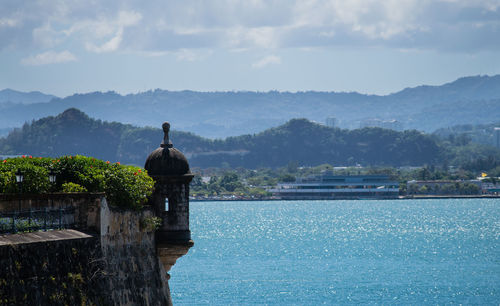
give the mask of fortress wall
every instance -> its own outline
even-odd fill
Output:
[[[99,226],[93,231],[84,233],[72,230],[19,234],[0,237],[0,304],[33,305],[49,305],[60,304],[77,305],[86,304],[109,305],[172,305],[168,281],[168,276],[157,255],[153,228],[148,225],[154,213],[149,209],[138,211],[109,207],[103,196],[98,202],[94,201],[87,205],[98,203],[99,216],[94,216],[92,220],[99,220]],[[54,238],[56,233],[64,238],[60,239]]]
[[[101,204],[101,247],[106,266],[105,270],[110,272],[105,279],[108,287],[113,288],[109,293],[115,304],[172,305],[166,270],[165,271],[157,256],[153,230],[148,225],[148,221],[154,216],[152,210],[135,211],[118,209],[108,206],[104,200]]]
[[[47,241],[41,240],[36,242],[0,245],[0,305],[53,305],[58,304],[79,305],[86,304],[90,301],[103,305],[113,303],[103,292],[103,288],[100,277],[103,270],[101,253],[98,238],[90,236],[91,237]]]

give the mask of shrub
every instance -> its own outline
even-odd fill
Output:
[[[65,156],[57,158],[37,158],[29,157],[9,158],[5,160],[0,160],[0,193],[24,193],[35,194],[51,192],[105,192],[108,201],[111,205],[128,208],[141,208],[147,201],[152,192],[154,184],[152,178],[148,176],[144,169],[133,166],[128,166],[107,162],[93,158],[92,157],[78,156]],[[15,174],[19,168],[23,172],[24,178],[21,191],[16,183]],[[56,183],[52,185],[49,181],[48,175],[52,170],[57,176]]]
[[[162,224],[162,219],[158,217],[148,217],[140,220],[140,229],[148,232],[154,231],[160,228]]]
[[[0,168],[1,177],[0,182],[0,192],[9,193],[44,193],[49,191],[50,184],[49,181],[47,168],[43,167],[43,161],[38,158],[34,158],[31,156],[19,158],[9,159],[0,162]],[[24,176],[24,180],[22,185],[17,185],[16,182],[15,174],[17,170],[21,170]]]
[[[69,193],[87,192],[87,189],[84,187],[78,184],[70,182],[68,182],[63,184],[62,185],[62,192]]]

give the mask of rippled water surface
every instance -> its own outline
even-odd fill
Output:
[[[331,201],[199,202],[191,203],[191,230],[195,245],[186,256],[182,257],[172,269],[170,283],[174,305],[195,304],[225,305],[232,304],[307,305],[330,304],[500,304],[500,199],[444,199],[440,200]]]

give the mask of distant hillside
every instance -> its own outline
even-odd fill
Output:
[[[81,154],[108,160],[119,161],[141,165],[152,150],[158,147],[163,137],[162,129],[140,128],[116,122],[107,122],[93,119],[79,110],[71,108],[56,116],[50,116],[29,123],[25,123],[22,128],[14,129],[6,138],[0,138],[0,154],[26,154],[40,156],[54,156]],[[181,139],[177,145],[183,147],[196,147],[196,145],[204,144],[204,139],[189,133],[172,131],[171,139]],[[205,143],[211,142],[205,139]]]
[[[56,98],[56,96],[44,94],[40,92],[36,91],[26,93],[9,89],[5,89],[0,91],[0,104],[6,103],[19,104],[26,104],[41,103],[48,102],[54,98]]]
[[[500,128],[500,120],[496,123],[474,125],[470,124],[464,125],[455,125],[447,128],[443,128],[436,130],[433,134],[442,138],[445,139],[457,141],[469,140],[476,143],[494,146],[497,146],[497,133],[494,128]]]
[[[477,124],[497,121],[500,116],[500,75],[491,77],[487,76],[466,77],[440,86],[423,86],[408,88],[396,93],[385,96],[365,95],[357,93],[312,92],[206,92],[157,90],[123,96],[113,92],[78,94],[44,103],[3,105],[0,115],[0,128],[18,127],[27,121],[57,114],[71,107],[78,108],[93,117],[109,121],[116,121],[141,126],[158,126],[165,120],[169,120],[179,130],[190,131],[205,137],[219,138],[260,132],[268,128],[282,124],[293,118],[304,118],[323,123],[327,117],[336,117],[341,128],[357,128],[367,119],[397,120],[407,129],[416,129],[429,132],[456,124]]]
[[[391,99],[410,101],[417,103],[425,103],[430,104],[435,102],[484,100],[496,99],[500,98],[500,75],[493,76],[475,76],[459,78],[453,82],[448,83],[438,86],[428,86],[426,85],[413,88],[408,88],[396,93],[390,95]]]
[[[280,167],[294,161],[303,166],[311,166],[327,163],[335,165],[346,165],[413,166],[438,164],[451,162],[456,158],[455,151],[448,149],[444,146],[447,142],[439,143],[438,138],[415,131],[400,132],[378,128],[368,128],[352,130],[345,130],[323,126],[304,119],[293,119],[285,124],[254,135],[245,135],[218,140],[212,140],[200,137],[191,133],[172,131],[171,138],[175,146],[185,153],[193,167],[242,167],[254,169],[260,167]],[[26,154],[37,156],[57,156],[71,154],[82,154],[108,160],[131,164],[142,165],[150,152],[159,146],[163,136],[161,129],[148,127],[142,128],[116,122],[107,122],[93,119],[77,109],[69,109],[54,117],[47,117],[33,122],[13,131],[5,138],[0,138],[0,153],[5,155]],[[468,148],[469,143],[464,143],[460,155],[466,161],[472,156],[493,155],[499,153],[493,149],[479,151],[476,147]]]

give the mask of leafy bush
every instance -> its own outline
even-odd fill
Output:
[[[69,182],[62,184],[62,192],[68,193],[72,193],[87,192],[87,189],[84,187],[78,184],[70,182]]]
[[[11,193],[46,193],[50,186],[47,168],[43,166],[44,164],[44,160],[39,158],[34,158],[31,156],[24,156],[23,158],[9,159],[2,161],[0,167],[0,175],[3,179],[0,179],[0,192]],[[15,173],[20,169],[24,176],[24,181],[22,185],[16,185]]]
[[[154,231],[160,228],[162,224],[162,219],[158,217],[146,217],[148,218],[141,219],[140,222],[140,227],[141,229],[149,232]]]
[[[148,176],[145,170],[138,167],[122,165],[89,157],[78,156],[65,156],[58,158],[35,158],[31,156],[25,156],[18,158],[10,158],[0,161],[0,193],[18,193],[35,194],[53,192],[105,192],[108,202],[112,205],[129,208],[139,208],[147,202],[147,198],[151,195],[154,184],[152,178]],[[22,185],[16,185],[15,174],[20,169],[25,177]],[[55,184],[51,184],[48,175],[51,171],[55,173],[57,178]]]

